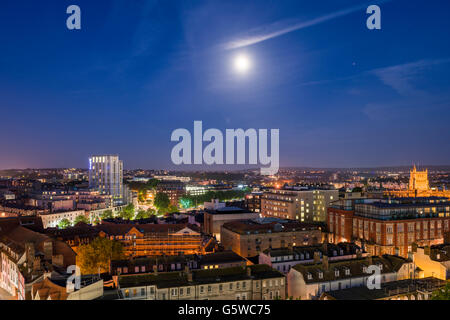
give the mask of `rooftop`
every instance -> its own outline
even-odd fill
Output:
[[[341,300],[372,300],[383,299],[402,294],[413,293],[419,290],[428,292],[433,291],[443,286],[446,282],[437,278],[427,277],[429,278],[415,279],[409,279],[382,283],[380,289],[370,289],[365,286],[338,290],[325,293],[325,295],[332,299]]]
[[[277,278],[284,277],[284,275],[272,268],[266,265],[253,265],[248,267],[251,271],[251,276],[247,274],[246,268],[240,267],[206,270],[198,270],[192,271],[192,281],[189,281],[186,272],[172,272],[153,274],[122,276],[119,277],[119,283],[120,287],[131,287],[155,285],[159,288],[165,288],[183,286],[188,286],[200,284],[205,284],[221,282],[227,282],[243,280],[256,279]]]
[[[312,223],[306,223],[293,220],[283,220],[277,219],[275,220],[271,219],[267,220],[265,219],[254,219],[235,221],[228,222],[223,224],[223,228],[225,228],[231,231],[241,234],[256,234],[260,233],[263,234],[267,233],[286,232],[298,231],[315,230],[321,230],[321,225]]]
[[[292,268],[302,274],[303,274],[305,282],[310,283],[329,281],[340,279],[359,277],[368,275],[364,267],[367,267],[371,265],[380,265],[382,274],[384,273],[397,272],[404,263],[410,262],[410,260],[398,256],[388,255],[384,255],[382,256],[376,256],[364,258],[350,259],[346,260],[330,261],[328,263],[328,268],[322,263],[298,264]],[[337,274],[336,271],[340,271]]]

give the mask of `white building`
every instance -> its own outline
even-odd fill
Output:
[[[60,222],[64,219],[68,220],[73,224],[76,218],[81,215],[86,216],[84,210],[76,210],[74,211],[67,211],[50,213],[40,214],[44,228],[48,228],[52,227],[53,228],[58,226]]]
[[[261,198],[261,212],[264,217],[274,217],[286,219],[298,220],[304,222],[309,222],[326,221],[327,209],[330,203],[339,199],[339,191],[335,189],[304,186],[294,186],[292,187],[286,187],[279,189],[275,189],[277,188],[266,190]]]
[[[112,196],[115,203],[120,204],[123,202],[123,195],[124,191],[123,186],[123,162],[119,159],[118,155],[101,155],[99,156],[93,156],[89,158],[89,187],[97,190],[102,194],[108,194]]]
[[[323,257],[322,263],[299,264],[291,268],[287,276],[288,288],[288,297],[293,297],[293,299],[309,300],[318,299],[325,292],[350,288],[366,286],[369,284],[376,285],[377,281],[381,284],[383,283],[411,278],[411,272],[414,272],[414,265],[412,261],[397,256],[385,255],[350,260],[329,262],[327,256]],[[375,276],[375,270],[379,270],[379,275]]]

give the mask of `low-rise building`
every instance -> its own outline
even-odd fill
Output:
[[[240,220],[254,219],[260,217],[259,213],[254,212],[244,209],[236,207],[226,207],[224,202],[222,207],[218,207],[215,209],[205,209],[204,214],[204,229],[205,233],[214,236],[220,242],[220,236],[221,228],[224,223],[233,221]],[[217,205],[221,203],[217,203]]]
[[[429,300],[431,297],[434,291],[438,290],[444,286],[446,282],[437,278],[427,277],[429,278],[417,279],[407,279],[383,283],[379,289],[370,289],[366,286],[347,288],[349,289],[338,290],[322,293],[320,300]]]
[[[420,276],[423,277],[434,277],[443,280],[450,280],[450,244],[446,244],[436,245],[429,247],[419,247],[415,248],[413,255],[413,260],[417,267],[421,269]]]
[[[371,256],[363,258],[339,261],[329,261],[328,257],[324,256],[321,263],[299,264],[291,268],[287,276],[288,286],[288,296],[297,299],[305,300],[318,299],[325,292],[345,289],[349,288],[366,286],[373,281],[379,281],[380,284],[393,281],[411,278],[415,277],[415,268],[412,261],[401,257],[389,255]],[[375,269],[379,271],[379,278],[374,274]]]
[[[79,216],[86,216],[86,214],[84,210],[76,210],[74,211],[69,211],[51,212],[41,213],[39,216],[41,217],[43,224],[44,228],[53,228],[57,227],[62,220],[66,219],[72,224],[74,223],[76,218]]]
[[[111,261],[110,272],[111,275],[137,274],[155,272],[161,272],[182,271],[188,268],[189,270],[212,269],[219,269],[240,266],[242,267],[247,265],[247,260],[231,251],[224,251],[203,255],[185,255],[169,256],[147,257],[140,257],[124,260],[115,260]]]
[[[40,281],[37,282],[32,285],[31,296],[31,300],[93,300],[103,296],[103,281],[101,278],[93,276],[82,276],[80,280],[80,288],[67,288],[67,279],[65,278],[57,280],[46,277]]]
[[[253,257],[258,255],[266,249],[285,248],[301,245],[310,245],[317,244],[322,242],[322,226],[318,224],[308,223],[304,223],[297,221],[272,218],[256,218],[258,219],[234,221],[226,223],[222,225],[221,234],[221,242],[226,250],[231,250],[244,257]]]
[[[285,274],[289,272],[292,267],[298,264],[305,264],[322,261],[323,255],[328,256],[328,261],[333,261],[353,259],[367,256],[367,253],[362,251],[360,247],[352,243],[340,243],[338,244],[325,243],[321,244],[308,246],[300,246],[289,248],[267,249],[259,255],[259,264],[266,264]]]
[[[19,300],[29,299],[32,284],[36,281],[39,281],[44,274],[55,267],[62,268],[66,268],[70,265],[75,265],[75,252],[65,243],[51,238],[38,232],[31,230],[33,228],[41,229],[42,225],[39,218],[35,217],[23,217],[19,218],[10,218],[0,219],[0,255],[1,259],[0,268],[0,287],[7,291],[12,296]]]
[[[104,221],[95,227],[99,230],[99,236],[107,237],[111,239],[120,241],[124,246],[125,253],[130,257],[143,256],[173,255],[186,254],[203,254],[210,245],[211,238],[202,234],[196,225],[184,224],[153,224],[155,223],[141,224],[125,223],[117,224]]]
[[[209,270],[196,270],[192,271],[188,270],[180,272],[157,273],[142,275],[120,276],[117,280],[117,285],[119,289],[119,294],[122,299],[143,300],[252,300],[285,299],[286,282],[284,275],[266,265],[253,265],[246,267],[237,267]]]

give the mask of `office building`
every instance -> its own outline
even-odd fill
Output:
[[[89,187],[98,191],[102,194],[107,194],[113,197],[114,204],[123,204],[123,162],[119,159],[118,155],[101,155],[99,156],[93,156],[89,158]]]
[[[265,191],[261,199],[261,214],[265,217],[275,217],[296,220],[303,222],[326,222],[326,211],[329,204],[339,198],[339,191],[330,187],[296,186],[292,187],[286,187],[279,189],[274,188]]]

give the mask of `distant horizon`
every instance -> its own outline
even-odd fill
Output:
[[[297,170],[340,170],[363,169],[401,169],[405,168],[413,169],[414,164],[411,165],[392,165],[360,167],[322,167],[300,166],[292,166],[280,167],[280,170],[286,170],[290,169]],[[162,171],[179,172],[240,172],[254,170],[258,170],[260,167],[251,167],[253,168],[233,169],[184,169],[186,170],[178,169],[152,168],[125,168],[123,169],[129,171],[134,170]],[[40,167],[42,168],[34,167],[36,168],[31,167],[29,168],[14,168],[0,169],[0,171],[28,170],[61,170],[66,169],[85,170],[89,170],[89,168],[77,167]],[[450,164],[445,165],[423,165],[415,164],[416,168],[419,170],[424,170],[428,168],[445,168],[450,169]]]

